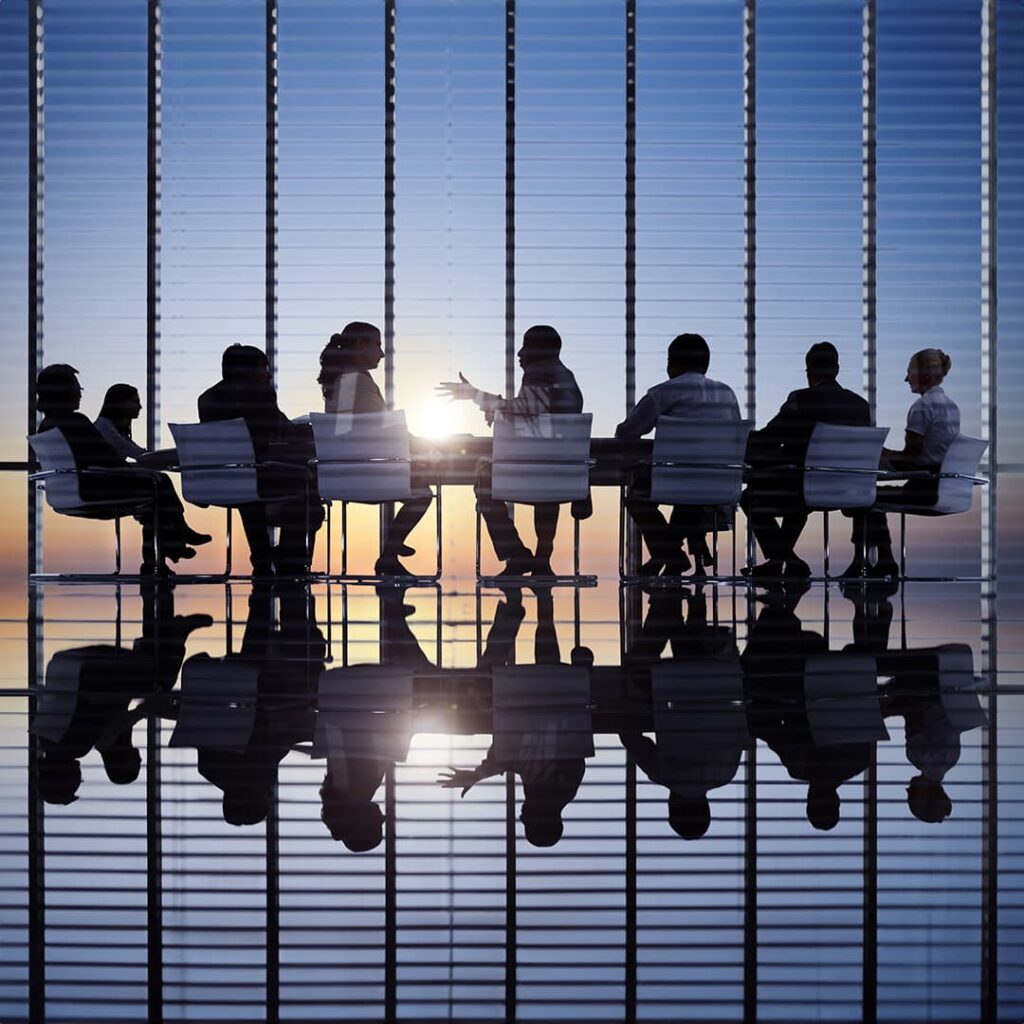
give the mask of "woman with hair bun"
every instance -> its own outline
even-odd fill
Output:
[[[951,369],[952,359],[940,349],[928,348],[917,352],[910,358],[905,379],[912,392],[919,396],[908,411],[903,449],[883,449],[883,467],[899,470],[938,470],[951,442],[960,432],[960,412],[958,406],[945,393],[940,385]],[[885,512],[877,508],[853,514],[854,560],[842,574],[843,578],[858,578],[865,574],[874,578],[898,576],[899,567],[894,556]],[[937,479],[910,480],[897,488],[879,488],[879,500],[888,499],[903,504],[931,505],[936,501]],[[878,558],[873,566],[868,564],[867,553],[872,546],[877,548]]]

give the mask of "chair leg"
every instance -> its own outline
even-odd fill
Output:
[[[232,570],[233,548],[232,526],[233,522],[232,507],[226,506],[226,558],[224,574],[226,578],[230,577]]]
[[[481,516],[478,502],[475,509],[475,570],[477,579],[481,578]]]
[[[717,509],[714,514],[712,534],[713,543],[712,544],[712,575],[718,577],[719,548],[719,535],[717,523]]]
[[[325,502],[326,508],[326,540],[325,571],[327,576],[330,577],[331,561],[332,533],[332,501]]]
[[[618,531],[618,564],[620,579],[625,578],[625,560],[624,556],[625,538],[625,488],[620,486],[620,493]]]
[[[436,526],[436,578],[440,579],[443,571],[442,558],[442,487],[439,481],[436,488],[436,498],[435,502],[436,512],[435,520]]]
[[[115,574],[120,576],[122,568],[121,543],[121,521],[119,516],[114,519],[115,537]]]
[[[347,514],[348,503],[342,500],[342,519],[341,528],[342,544],[341,567],[341,575],[346,577],[348,570]]]
[[[580,574],[580,524],[578,518],[573,517],[574,531],[574,574],[577,578]]]
[[[900,512],[900,575],[901,579],[906,577],[906,513]]]
[[[828,579],[830,574],[830,548],[829,525],[829,511],[824,509],[823,514],[823,573],[825,578]]]

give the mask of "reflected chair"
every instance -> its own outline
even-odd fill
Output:
[[[533,417],[507,417],[497,413],[495,417],[491,464],[491,496],[496,500],[528,505],[569,503],[586,500],[590,493],[590,440],[593,414],[545,414]],[[596,581],[596,577],[581,577],[579,543],[580,537],[579,518],[574,515],[573,572],[572,577],[554,576],[553,580]],[[481,516],[478,505],[476,514],[475,561],[477,578],[488,579],[481,571]]]
[[[733,513],[739,502],[743,478],[745,449],[752,421],[662,417],[657,422],[652,454],[649,495],[631,494],[623,486],[620,502],[618,551],[620,576],[629,580],[640,578],[626,572],[624,553],[626,497],[642,498],[658,505],[714,507],[712,566],[715,576],[718,571],[718,509],[727,508]],[[733,534],[733,575],[736,571],[735,528]]]
[[[874,743],[887,739],[888,735],[884,722],[878,685],[878,671],[875,657],[858,652],[831,652],[809,657],[806,662],[804,676],[804,693],[808,726],[815,745],[825,747],[854,743]]]
[[[865,427],[819,423],[814,426],[808,443],[803,476],[804,500],[809,510],[823,512],[823,574],[828,579],[830,565],[829,512],[870,508],[875,503],[879,464],[883,446],[890,428]]]
[[[28,441],[41,467],[40,471],[29,474],[29,480],[42,484],[48,505],[60,515],[97,520],[113,520],[115,531],[115,576],[121,576],[121,541],[120,520],[149,508],[154,508],[154,541],[159,562],[159,536],[156,491],[159,474],[141,467],[127,466],[123,467],[78,469],[68,441],[58,427],[27,437]],[[81,485],[84,478],[112,481],[129,479],[149,479],[154,487],[153,496],[142,499],[91,499],[82,496]],[[95,578],[95,574],[58,574],[53,578],[85,580]],[[32,578],[41,579],[48,578],[46,574],[32,574]]]
[[[906,579],[906,515],[933,517],[951,515],[969,511],[972,505],[974,487],[989,482],[976,474],[989,442],[964,435],[955,437],[946,452],[937,474],[912,472],[896,474],[901,478],[920,479],[932,478],[937,480],[936,501],[930,505],[900,503],[898,493],[888,496],[882,489],[875,506],[878,511],[899,513],[900,517],[900,577]]]
[[[404,410],[368,413],[309,413],[317,456],[311,463],[316,467],[318,493],[327,506],[327,576],[333,579],[375,579],[374,574],[348,574],[347,506],[350,502],[381,505],[431,495],[429,488],[416,488],[412,482],[412,464],[409,435]],[[340,500],[342,507],[342,558],[340,574],[332,574],[330,568],[331,546],[331,504]],[[442,572],[441,530],[442,526],[441,489],[438,484],[436,496],[436,572],[427,576],[417,575],[418,579],[437,580]]]

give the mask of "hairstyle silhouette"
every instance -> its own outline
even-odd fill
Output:
[[[268,365],[267,356],[262,350],[254,346],[235,343],[225,349],[222,355],[222,375],[225,379],[245,377],[265,369]]]
[[[693,372],[706,373],[710,363],[710,351],[707,342],[701,335],[692,333],[685,333],[677,336],[670,344],[668,350],[668,360],[670,367],[680,373]]]
[[[39,411],[45,414],[61,410],[73,410],[77,408],[80,400],[80,387],[77,380],[77,369],[67,364],[52,364],[42,369],[37,375],[35,387],[37,399],[36,404]]]
[[[131,424],[132,420],[127,411],[128,403],[134,401],[140,401],[139,392],[134,386],[126,383],[115,383],[108,388],[98,415],[107,419],[114,424],[119,433],[126,437],[131,439]]]
[[[826,378],[835,378],[839,371],[839,358],[837,348],[830,342],[820,342],[811,346],[805,356],[805,364],[807,372]]]

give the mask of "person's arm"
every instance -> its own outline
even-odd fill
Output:
[[[550,391],[549,387],[532,384],[525,378],[518,394],[515,398],[507,398],[478,389],[460,373],[458,381],[442,382],[436,389],[441,397],[448,397],[453,400],[472,400],[485,414],[490,420],[498,412],[508,417],[535,417],[550,411],[551,407]]]
[[[505,766],[498,763],[492,745],[484,759],[475,769],[457,769],[451,767],[440,773],[437,781],[444,788],[460,788],[462,797],[478,782],[490,777],[499,775],[505,770]]]
[[[103,438],[121,458],[130,458],[138,460],[147,454],[147,450],[119,432],[111,421],[104,417],[99,417],[93,424]]]
[[[657,420],[657,409],[650,394],[645,394],[629,414],[626,419],[615,428],[615,437],[619,439],[637,439],[654,428]]]
[[[923,450],[924,438],[935,419],[930,410],[919,398],[911,407],[908,412],[903,450],[883,449],[883,457],[887,458],[894,468],[911,468],[919,464]]]

